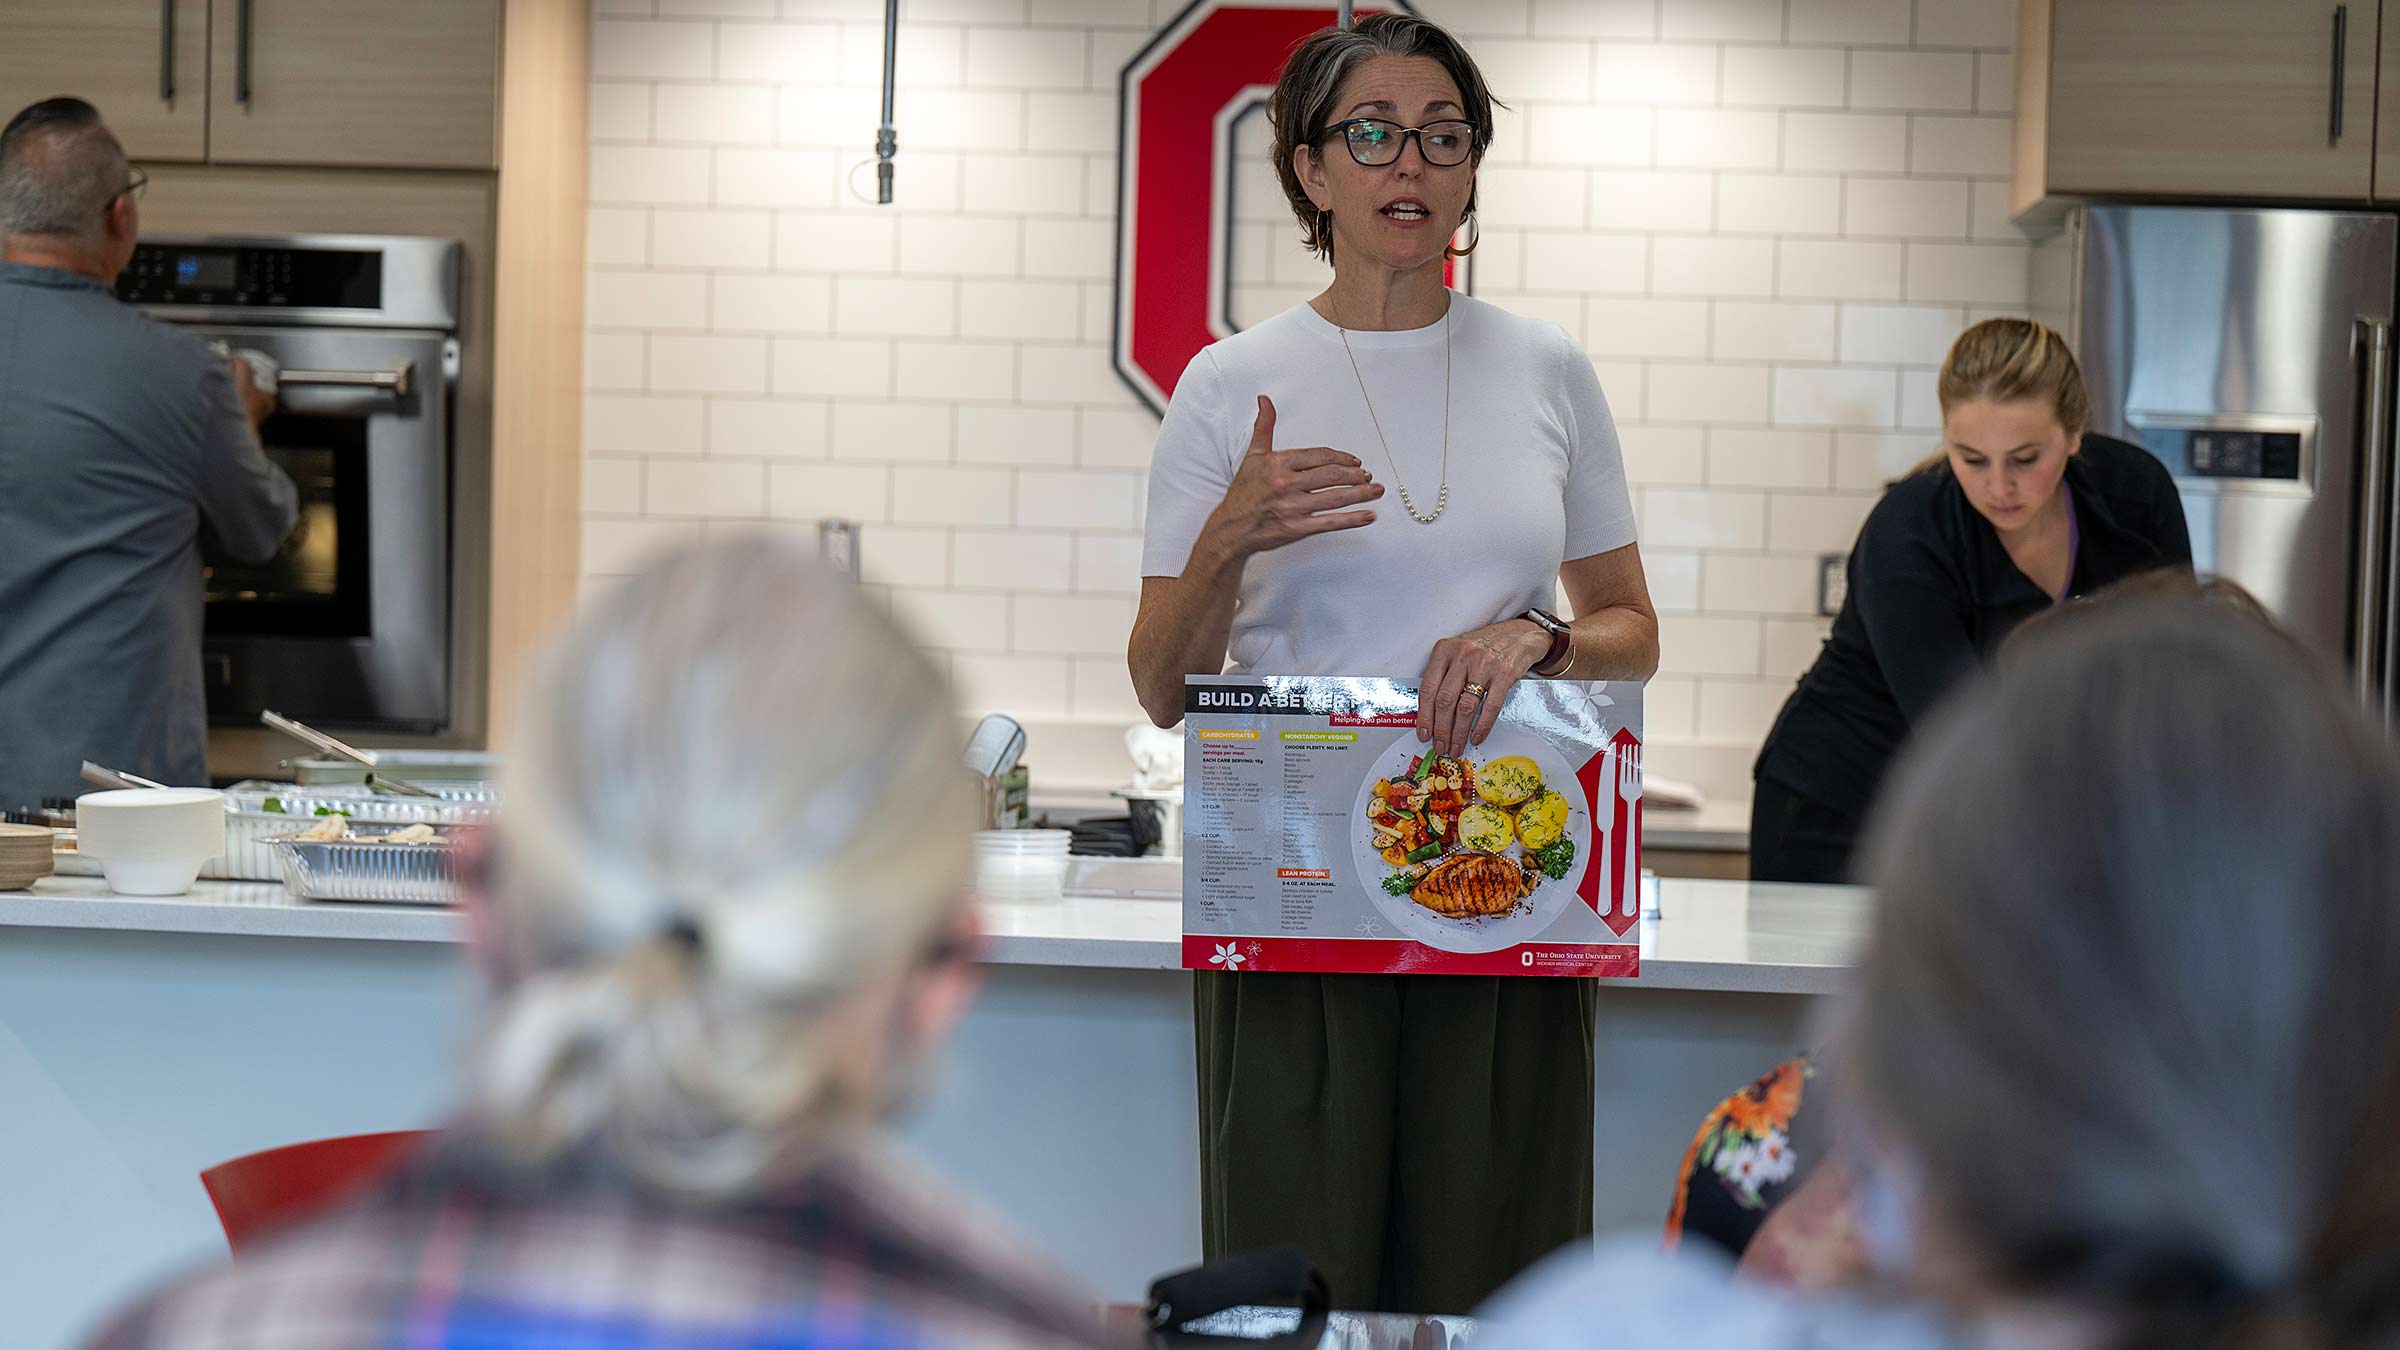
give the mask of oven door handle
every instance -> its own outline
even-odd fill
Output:
[[[278,375],[278,386],[294,386],[364,388],[389,391],[397,397],[407,398],[414,386],[414,361],[407,361],[392,369],[372,371],[300,369],[286,368]]]

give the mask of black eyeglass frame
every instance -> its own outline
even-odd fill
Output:
[[[1320,149],[1326,140],[1340,135],[1353,161],[1363,167],[1386,167],[1397,162],[1405,152],[1409,138],[1414,137],[1421,157],[1427,165],[1434,167],[1457,167],[1471,161],[1475,152],[1475,143],[1480,129],[1471,121],[1461,118],[1445,118],[1417,127],[1406,127],[1388,119],[1362,117],[1344,119],[1320,130],[1313,143]],[[1349,128],[1362,125],[1372,125],[1388,128],[1393,135],[1391,159],[1378,162],[1362,158],[1359,144],[1348,137]],[[1463,128],[1463,149],[1457,159],[1446,161],[1437,158],[1429,151],[1425,133],[1444,127]]]

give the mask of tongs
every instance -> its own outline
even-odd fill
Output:
[[[373,752],[359,750],[332,736],[270,710],[262,710],[260,719],[263,724],[293,737],[321,751],[367,767],[366,782],[370,788],[388,790],[398,795],[435,799],[441,794],[411,782],[374,772],[380,761]]]
[[[85,759],[81,764],[80,776],[84,781],[106,789],[164,789],[166,785],[140,776],[109,769]]]

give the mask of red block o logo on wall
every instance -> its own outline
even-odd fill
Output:
[[[1303,38],[1338,21],[1336,8],[1311,0],[1194,0],[1124,67],[1120,79],[1119,205],[1113,357],[1117,372],[1153,410],[1162,413],[1185,366],[1200,349],[1237,331],[1230,318],[1232,126],[1243,111],[1268,99],[1288,54]],[[1358,14],[1411,7],[1398,3],[1356,8]],[[1464,281],[1455,261],[1450,270],[1452,285]]]

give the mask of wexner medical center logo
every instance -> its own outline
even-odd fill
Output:
[[[1336,7],[1311,0],[1194,0],[1124,67],[1120,77],[1119,204],[1113,356],[1116,371],[1155,412],[1162,413],[1184,368],[1201,348],[1238,330],[1235,185],[1259,171],[1239,158],[1253,152],[1267,102],[1289,52],[1310,34],[1338,22]],[[1257,194],[1274,198],[1270,212],[1243,211],[1247,218],[1274,219],[1274,247],[1299,254],[1298,230],[1277,192],[1262,188]],[[1452,286],[1467,289],[1467,271],[1454,259],[1448,272]],[[1400,3],[1357,6],[1357,15],[1413,7]],[[1321,283],[1294,290],[1291,301],[1321,289]]]

